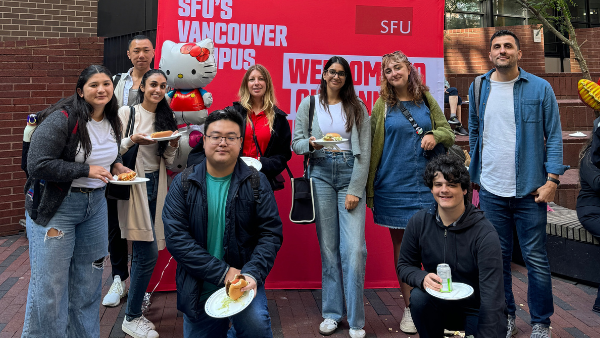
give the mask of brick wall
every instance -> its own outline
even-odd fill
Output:
[[[23,230],[18,221],[24,218],[24,201],[23,188],[25,181],[25,173],[20,169],[23,132],[28,114],[42,110],[62,98],[73,94],[79,73],[90,64],[101,64],[103,60],[103,38],[87,37],[79,38],[42,39],[21,41],[8,41],[0,42],[0,110],[0,171],[2,175],[0,182],[0,237]]]
[[[444,64],[446,74],[481,74],[486,72],[492,68],[492,64],[489,59],[490,44],[489,40],[496,30],[507,29],[512,31],[516,34],[520,41],[522,53],[522,57],[519,63],[523,68],[532,73],[545,73],[545,62],[542,33],[542,42],[533,42],[533,32],[530,26],[512,26],[508,27],[496,27],[465,29],[446,30],[444,34]]]
[[[97,1],[79,0],[20,0],[10,1],[6,0],[0,2],[0,41],[23,40],[27,39],[42,38],[87,37],[95,36],[97,32]]]
[[[581,47],[582,54],[586,61],[590,72],[600,72],[600,27],[594,27],[596,28],[576,29],[577,40],[579,44],[584,43]],[[575,56],[572,50],[570,50],[570,60],[572,72],[580,73],[581,71],[578,63],[575,59]],[[592,79],[598,82],[598,77]]]

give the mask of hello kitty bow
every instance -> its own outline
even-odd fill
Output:
[[[207,60],[209,58],[210,54],[210,53],[209,49],[201,47],[193,43],[190,43],[183,45],[180,50],[181,54],[188,54],[191,56],[196,58],[199,62],[203,62]]]

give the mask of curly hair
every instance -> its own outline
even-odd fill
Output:
[[[157,105],[155,113],[154,130],[157,131],[164,131],[168,130],[173,131],[177,131],[177,124],[174,117],[174,114],[165,97],[162,98]],[[144,100],[145,91],[140,90],[146,86],[146,82],[149,77],[153,75],[158,74],[165,78],[165,84],[167,79],[165,73],[159,69],[151,69],[143,75],[138,92],[138,102],[141,104]],[[157,156],[164,158],[164,153],[167,147],[169,141],[160,141],[158,143]]]
[[[412,97],[415,104],[423,102],[424,91],[425,92],[429,91],[429,87],[423,84],[420,73],[418,71],[412,64],[404,53],[400,51],[396,51],[392,53],[382,56],[381,73],[380,96],[388,106],[393,107],[398,103],[398,98],[395,89],[387,80],[385,73],[385,68],[392,62],[404,63],[410,71],[407,82],[408,92]]]
[[[423,177],[425,185],[431,189],[433,188],[434,181],[439,171],[443,175],[445,180],[451,183],[459,183],[462,190],[467,190],[467,193],[464,197],[464,203],[466,207],[471,199],[472,192],[469,172],[462,161],[454,155],[449,154],[439,155],[428,162]]]
[[[262,64],[256,64],[250,67],[249,67],[243,78],[238,94],[240,104],[246,109],[248,115],[252,113],[252,108],[251,97],[248,85],[250,74],[255,70],[259,72],[265,80],[266,86],[266,91],[263,97],[263,105],[262,110],[264,111],[268,121],[270,131],[273,132],[273,125],[275,118],[275,112],[274,108],[276,104],[273,82],[269,72]],[[250,124],[250,119],[247,119],[247,124]]]

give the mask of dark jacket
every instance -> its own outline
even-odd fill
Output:
[[[260,159],[262,166],[261,172],[265,174],[269,180],[279,175],[284,170],[287,163],[291,158],[291,133],[289,123],[286,117],[287,114],[275,106],[274,108],[275,116],[271,138],[263,155]],[[203,142],[200,142],[190,153],[187,164],[188,166],[200,163],[204,158]],[[242,115],[244,122],[244,126],[246,125],[247,113],[246,109],[238,102],[234,102],[232,108]],[[242,150],[244,140],[245,128],[242,128]]]
[[[188,177],[190,183],[186,201],[181,182],[181,175],[177,176],[170,187],[163,210],[163,221],[167,248],[178,263],[176,276],[177,290],[177,308],[187,315],[196,318],[205,311],[199,302],[203,282],[207,281],[218,286],[224,286],[225,276],[230,266],[241,269],[242,273],[252,276],[259,285],[263,284],[274,263],[278,251],[283,241],[282,225],[274,195],[265,176],[260,174],[261,179],[258,200],[253,195],[250,168],[242,161],[238,160],[233,172],[225,209],[226,221],[223,241],[224,255],[222,260],[216,258],[207,252],[207,222],[208,216],[206,182],[206,160],[194,167],[194,170]]]
[[[436,273],[437,265],[444,262],[450,265],[453,282],[466,283],[474,288],[474,294],[463,302],[466,306],[479,309],[478,329],[475,338],[484,338],[505,337],[507,330],[501,249],[498,235],[492,224],[484,217],[484,213],[469,204],[456,226],[445,227],[436,217],[437,204],[435,202],[431,208],[420,211],[409,220],[402,242],[400,257],[397,266],[397,273],[402,280],[411,286],[423,289],[423,280],[428,273]],[[423,263],[424,270],[420,270]]]
[[[76,132],[77,128],[69,127],[69,125],[75,125],[76,118],[74,114],[69,114],[65,111],[55,111],[46,117],[33,133],[27,157],[27,171],[29,175],[24,188],[25,198],[25,207],[29,215],[37,225],[46,226],[64,200],[70,189],[73,179],[89,176],[89,165],[85,163],[79,163],[75,162],[76,153],[80,140]],[[117,155],[114,163],[122,163],[121,155]],[[120,140],[116,140],[118,148]]]
[[[598,208],[598,213],[600,213],[600,169],[592,161],[594,150],[592,146],[586,153],[582,159],[580,165],[580,173],[579,171],[581,188],[577,200],[577,208],[586,207],[594,207]]]

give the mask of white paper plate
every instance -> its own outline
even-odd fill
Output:
[[[470,285],[462,283],[452,282],[453,291],[448,293],[444,293],[432,290],[433,289],[426,288],[426,292],[433,296],[441,299],[450,300],[458,300],[466,298],[473,294],[474,290]]]
[[[254,297],[254,290],[252,289],[243,293],[241,297],[234,301],[226,295],[225,286],[211,295],[205,304],[205,312],[210,316],[216,318],[224,318],[229,317],[238,313],[245,309],[252,301]]]
[[[569,136],[574,137],[586,137],[588,136],[584,133],[580,132],[576,132],[576,133],[569,134]]]
[[[147,139],[157,141],[164,141],[176,139],[182,136],[178,133],[176,134],[170,136],[164,137],[155,138],[147,137],[146,137]]]
[[[260,171],[262,167],[262,163],[259,160],[255,159],[255,158],[242,156],[241,158],[246,164],[246,165],[254,167],[256,170]]]
[[[313,142],[317,144],[325,146],[330,145],[335,145],[343,143],[348,141],[349,140],[344,138],[340,141],[325,141],[321,138],[314,141]]]
[[[134,180],[130,181],[119,181],[117,180],[117,176],[113,176],[114,180],[110,181],[107,182],[118,185],[131,185],[144,183],[148,181],[150,180],[148,178],[136,177]]]

